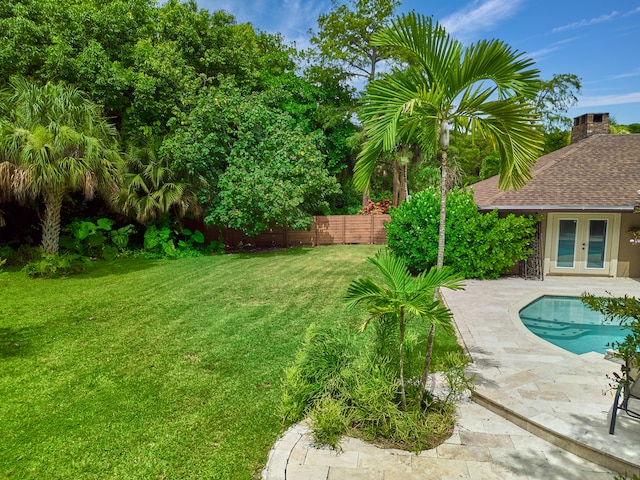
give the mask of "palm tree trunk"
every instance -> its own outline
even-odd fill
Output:
[[[42,234],[42,240],[41,249],[44,254],[54,254],[58,253],[59,247],[60,225],[60,216],[63,197],[63,191],[48,190],[44,192],[44,200],[45,208],[43,216],[41,220]]]
[[[403,174],[402,180],[403,190],[402,201],[406,201],[409,197],[408,184],[408,165],[404,165],[402,174]]]
[[[393,179],[392,206],[396,207],[400,205],[401,201],[400,190],[401,186],[400,177],[400,166],[397,160],[395,160],[394,163]]]
[[[400,376],[401,400],[401,406],[403,411],[406,411],[407,407],[404,376],[404,362],[403,353],[404,347],[405,325],[404,309],[401,308],[399,321],[400,323],[400,356],[399,360]]]
[[[447,150],[442,150],[441,171],[441,175],[440,188],[441,192],[440,205],[440,216],[439,231],[438,248],[437,263],[436,265],[438,269],[442,268],[444,264],[445,233],[446,223],[446,209],[447,187],[448,178],[447,177]]]
[[[420,383],[420,386],[418,400],[418,407],[421,408],[422,403],[426,389],[426,385],[428,378],[429,371],[432,358],[432,353],[435,334],[435,323],[431,323],[427,344],[425,357],[425,361]]]

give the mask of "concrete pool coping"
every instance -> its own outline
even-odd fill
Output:
[[[619,365],[606,359],[600,353],[573,354],[536,336],[523,325],[518,314],[521,309],[542,295],[559,295],[578,296],[585,292],[598,295],[631,296],[640,297],[640,284],[637,280],[593,277],[548,277],[543,281],[534,281],[513,277],[487,281],[468,280],[464,291],[443,291],[444,299],[451,310],[460,338],[473,362],[471,372],[476,375],[474,400],[489,409],[528,431],[570,452],[615,471],[640,475],[640,423],[625,417],[617,422],[615,435],[608,435],[609,420],[613,397],[607,376],[619,370]]]

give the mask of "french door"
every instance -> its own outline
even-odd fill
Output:
[[[618,262],[612,262],[612,258],[617,257],[617,243],[619,236],[619,215],[613,214],[550,214],[547,226],[550,230],[551,250],[549,269],[550,273],[586,274],[593,275],[614,275]]]

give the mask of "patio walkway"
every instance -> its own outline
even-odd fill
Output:
[[[584,292],[605,295],[609,292],[616,296],[629,295],[640,297],[640,282],[629,279],[566,277],[548,277],[542,282],[510,278],[488,281],[468,280],[464,291],[443,291],[445,299],[452,311],[461,339],[473,361],[471,371],[476,374],[475,403],[460,403],[460,419],[452,438],[438,448],[417,455],[395,450],[380,449],[357,440],[345,438],[341,454],[313,447],[310,434],[303,424],[294,426],[274,445],[263,475],[266,480],[340,480],[364,478],[385,480],[422,478],[439,479],[457,478],[474,479],[613,479],[613,471],[640,474],[640,422],[624,417],[618,420],[615,435],[608,435],[608,419],[613,399],[606,376],[620,367],[597,354],[574,355],[544,341],[529,332],[518,319],[518,310],[542,294],[579,295]]]

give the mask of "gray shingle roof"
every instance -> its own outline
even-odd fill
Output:
[[[476,204],[482,209],[525,209],[529,207],[540,210],[567,209],[595,209],[632,210],[640,204],[640,133],[631,135],[596,135],[541,157],[532,170],[532,178],[522,189],[506,191],[499,190],[497,176],[472,185]]]

